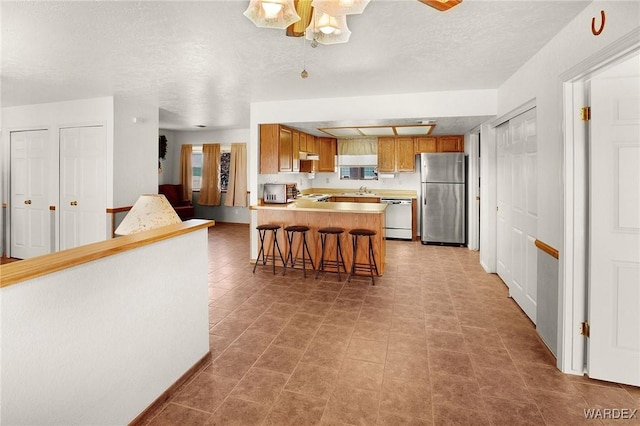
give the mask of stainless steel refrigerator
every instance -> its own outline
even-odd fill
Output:
[[[421,153],[420,157],[421,173],[421,240],[423,244],[436,243],[466,244],[465,227],[465,160],[464,153]]]

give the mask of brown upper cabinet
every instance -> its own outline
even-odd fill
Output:
[[[422,137],[415,137],[415,153],[433,153],[437,152],[437,137],[433,136],[426,136]]]
[[[301,153],[302,152],[308,152],[307,149],[307,134],[302,132],[299,132],[300,138],[300,142],[299,144]]]
[[[333,165],[336,148],[336,140],[329,138],[320,138],[277,124],[260,124],[260,139],[259,143],[260,151],[259,155],[260,161],[259,165],[261,174],[273,174],[281,172],[304,172],[319,171],[320,164],[315,164],[322,162],[322,155],[320,162],[308,160],[300,160],[300,152],[314,153],[318,153],[316,139],[328,139],[333,142],[333,155],[331,158],[331,171],[334,171]]]
[[[414,138],[410,137],[380,137],[378,140],[378,171],[383,173],[388,172],[415,172],[415,155]]]
[[[378,172],[395,172],[395,138],[391,137],[379,137],[378,140]]]
[[[280,127],[279,132],[279,136],[280,140],[279,147],[279,171],[284,172],[289,171],[287,172],[293,171],[293,157],[292,153],[293,147],[293,143],[292,132],[288,129]]]
[[[260,139],[259,143],[260,153],[260,173],[269,174],[279,173],[280,168],[280,159],[279,155],[280,149],[280,126],[276,124],[260,124]]]
[[[447,152],[464,152],[464,135],[448,135],[444,136],[435,136],[415,137],[415,154],[426,152],[424,153]]]
[[[335,157],[337,154],[337,140],[333,138],[323,137],[318,137],[317,139],[319,159],[317,169],[318,172],[335,172]]]
[[[396,151],[396,171],[401,172],[415,172],[415,162],[414,141],[412,137],[395,137]]]

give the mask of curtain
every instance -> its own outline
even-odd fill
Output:
[[[191,163],[192,155],[192,144],[184,144],[181,146],[180,165],[180,182],[182,185],[183,191],[182,198],[191,201],[192,197],[192,161]]]
[[[202,182],[198,204],[209,206],[219,206],[221,202],[220,167],[220,144],[203,144],[203,151]]]
[[[338,139],[338,155],[376,155],[378,146],[378,138],[354,138],[352,139]]]
[[[229,179],[226,198],[225,202],[225,206],[247,206],[247,160],[246,143],[232,143],[231,148],[231,154],[229,172]]]

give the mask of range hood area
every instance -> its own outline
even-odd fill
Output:
[[[320,159],[319,156],[319,154],[315,153],[299,152],[299,160],[303,160],[316,161]]]

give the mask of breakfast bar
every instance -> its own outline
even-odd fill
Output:
[[[307,237],[310,253],[315,265],[318,266],[320,260],[321,246],[318,229],[325,227],[339,227],[345,230],[341,240],[342,252],[348,271],[351,264],[353,256],[349,231],[358,228],[363,228],[375,231],[376,235],[372,237],[375,260],[378,268],[379,276],[384,274],[386,248],[385,241],[385,212],[387,205],[378,203],[334,202],[318,202],[306,200],[298,200],[292,203],[277,205],[272,204],[251,206],[251,210],[257,210],[257,225],[270,224],[280,225],[283,229],[278,232],[278,243],[285,254],[288,249],[287,240],[284,234],[284,227],[295,225],[304,225],[310,228]],[[336,245],[334,239],[327,241],[325,257],[335,259],[335,253]],[[364,247],[359,247],[356,259],[358,263],[368,263],[367,252]],[[293,252],[301,256],[300,242],[296,239],[293,244]],[[271,256],[271,235],[265,242],[265,248]]]

